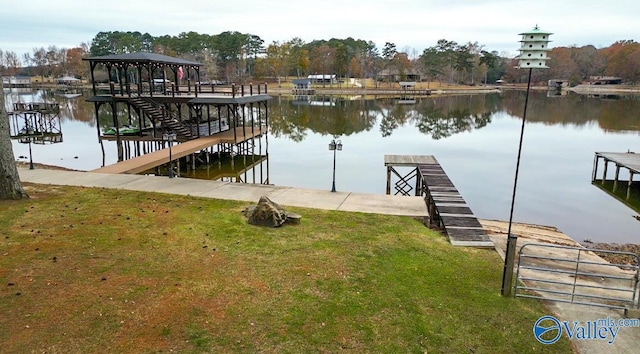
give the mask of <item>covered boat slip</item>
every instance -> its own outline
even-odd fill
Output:
[[[391,186],[391,176],[393,172],[399,179],[395,188],[405,195],[410,195],[410,190],[407,186],[413,185],[411,181],[415,176],[415,194],[423,196],[429,213],[430,225],[437,225],[444,229],[452,245],[457,246],[486,247],[494,247],[493,243],[472,211],[433,155],[385,155],[384,159],[387,170],[387,194],[390,194]],[[412,171],[403,176],[396,171],[394,167],[414,167]]]
[[[148,97],[108,96],[101,95],[92,97],[87,100],[96,104],[98,115],[103,105],[107,107],[106,114],[112,115],[111,124],[106,127],[102,124],[103,132],[99,123],[97,127],[99,139],[112,140],[161,140],[164,130],[173,130],[177,134],[176,141],[185,141],[222,132],[229,129],[244,127],[252,127],[257,129],[268,124],[267,111],[267,102],[272,97],[267,95],[258,95],[238,97],[222,96],[202,96],[197,98],[184,96],[177,97],[161,96]],[[124,126],[137,131],[132,134],[113,134],[121,132]]]

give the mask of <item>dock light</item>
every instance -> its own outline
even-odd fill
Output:
[[[29,155],[29,169],[33,171],[34,167],[32,155],[32,146],[33,136],[30,136],[26,139],[28,139]]]
[[[513,275],[517,237],[511,233],[516,192],[521,156],[523,138],[531,83],[532,69],[547,69],[546,61],[550,58],[546,55],[550,50],[548,45],[551,33],[543,31],[536,25],[531,31],[520,33],[522,37],[520,41],[521,45],[520,50],[518,69],[529,69],[523,116],[522,120],[516,166],[508,227],[508,236],[502,283],[501,294],[505,296],[510,296],[513,288]]]
[[[173,178],[175,177],[173,168],[172,151],[172,146],[173,142],[176,138],[176,134],[172,131],[168,131],[163,134],[163,140],[169,142],[169,178]]]
[[[342,145],[341,140],[337,140],[337,142],[334,138],[329,144],[329,150],[334,152],[333,157],[333,179],[331,192],[336,192],[335,182],[336,170],[336,151],[341,151],[342,149]]]

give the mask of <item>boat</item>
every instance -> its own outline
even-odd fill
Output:
[[[120,127],[117,131],[116,128],[112,127],[105,131],[103,135],[116,135],[116,132],[118,131],[120,136],[121,135],[135,135],[140,133],[140,129],[136,127],[128,126],[122,126],[124,127]]]

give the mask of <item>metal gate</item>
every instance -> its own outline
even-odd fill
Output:
[[[515,296],[603,307],[624,309],[629,308],[638,308],[638,286],[640,257],[634,253],[545,244],[525,244],[520,248],[516,274],[515,291]],[[624,260],[619,263],[610,263],[598,256],[600,254],[613,254]]]

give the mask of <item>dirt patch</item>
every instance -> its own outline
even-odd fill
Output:
[[[517,245],[533,242],[539,242],[578,247],[582,246],[587,248],[640,254],[640,244],[597,243],[587,240],[581,244],[554,227],[539,225],[519,223],[512,223],[512,234],[517,235],[519,239]],[[508,227],[508,223],[503,221],[489,220],[480,220],[482,225],[493,240],[499,250],[506,250],[506,238]],[[622,264],[631,264],[636,265],[634,260],[630,257],[626,255],[622,255],[606,253],[597,253],[600,257],[611,263]]]
[[[53,170],[74,171],[78,171],[80,170],[71,169],[59,166],[49,165],[38,163],[33,163],[34,167],[34,168],[38,169]],[[27,168],[31,167],[29,162],[20,161],[16,161],[16,163],[17,167],[22,168]]]
[[[607,243],[595,243],[588,241],[584,241],[584,246],[590,248],[607,250],[612,251],[632,253],[639,255],[640,253],[640,244],[629,244]],[[628,264],[637,265],[637,262],[635,258],[628,255],[620,254],[603,253],[599,255],[611,263],[620,264]]]
[[[556,228],[551,226],[517,223],[513,223],[511,227],[511,232],[524,242],[542,242],[568,246],[579,246],[610,251],[625,252],[640,254],[640,244],[629,244],[609,243],[585,241],[582,244],[574,240]],[[480,220],[480,222],[489,235],[499,236],[506,236],[509,224],[505,221],[489,220]],[[612,263],[625,264],[629,264],[628,256],[603,253],[598,255]],[[503,239],[506,240],[506,237],[502,237],[497,240]],[[506,245],[501,249],[506,249]]]

